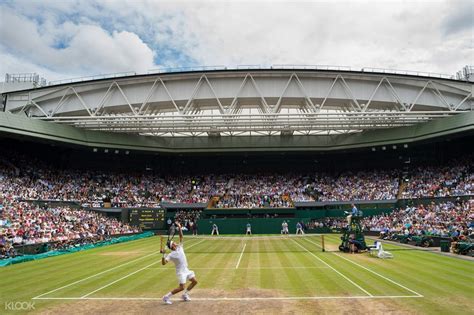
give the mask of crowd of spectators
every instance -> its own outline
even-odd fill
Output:
[[[401,209],[396,210],[389,214],[385,214],[364,218],[362,224],[367,230],[380,232],[382,234],[428,235],[446,237],[457,237],[461,235],[467,235],[471,234],[474,227],[474,198],[466,201],[449,202],[422,204]]]
[[[198,184],[192,185],[192,176],[159,176],[152,174],[141,173],[137,174],[133,173],[125,174],[109,172],[64,170],[57,170],[40,164],[30,163],[20,169],[15,167],[6,167],[0,164],[0,192],[12,194],[16,199],[33,200],[74,201],[85,207],[104,207],[109,203],[111,207],[159,207],[161,202],[184,203],[208,203],[209,195],[213,193],[212,186],[209,182],[203,182],[202,186]]]
[[[180,210],[175,213],[174,221],[179,221],[182,225],[184,227],[188,230],[196,233],[193,234],[197,234],[197,228],[198,230],[197,221],[200,217],[202,212],[201,210]]]
[[[132,227],[117,220],[92,211],[75,209],[66,206],[58,207],[54,207],[46,205],[42,206],[37,204],[22,202],[8,198],[0,194],[0,256],[7,257],[15,256],[15,251],[13,246],[39,244],[44,244],[48,243],[52,246],[48,249],[62,249],[70,246],[74,246],[97,242],[109,238],[113,235],[120,235],[140,232],[138,228]]]
[[[446,197],[451,196],[474,195],[474,169],[472,165],[472,160],[466,159],[465,160],[457,161],[451,165],[440,167],[426,166],[416,168],[408,179],[406,187],[402,193],[402,197],[407,199],[411,198],[430,197]]]
[[[0,169],[0,191],[7,192],[20,199],[36,200],[75,201],[86,207],[104,207],[108,204],[112,207],[159,207],[161,202],[176,203],[208,203],[213,196],[219,198],[214,206],[220,208],[292,207],[294,201],[330,201],[394,199],[399,185],[396,177],[391,178],[384,172],[370,172],[353,174],[347,173],[337,177],[327,175],[310,177],[296,174],[276,175],[257,174],[251,175],[228,174],[200,176],[197,180],[192,176],[163,176],[145,173],[133,174],[120,174],[111,172],[77,171],[72,170],[62,171],[40,165],[39,167],[5,168]]]
[[[218,208],[283,208],[292,207],[292,203],[290,202],[289,198],[280,194],[270,194],[258,195],[247,192],[249,193],[237,194],[233,194],[227,193],[223,195],[215,205]]]
[[[256,174],[252,175],[234,174],[228,174],[222,177],[228,178],[226,186],[221,186],[217,196],[218,200],[214,206],[218,208],[261,208],[265,207],[272,208],[284,208],[293,206],[290,195],[297,191],[298,183],[300,176],[292,174],[282,175],[278,175]]]
[[[182,175],[162,175],[149,172],[122,172],[64,169],[59,169],[40,160],[24,156],[22,155],[0,156],[0,193],[12,195],[15,199],[37,200],[74,201],[85,207],[159,207],[161,203],[209,203],[216,208],[227,208],[294,207],[294,202],[321,201],[384,200],[395,199],[400,195],[404,198],[435,197],[474,195],[474,174],[471,159],[465,159],[448,166],[415,168],[411,170],[406,182],[400,187],[400,175],[398,171],[381,170],[368,170],[356,172],[343,172],[339,174],[316,173],[300,174],[254,174],[250,175],[236,174],[207,174],[202,176]]]
[[[344,216],[343,218],[339,217],[325,217],[327,218],[317,219],[312,219],[307,225],[309,229],[325,228],[334,229],[341,229],[347,226],[347,220]]]
[[[362,200],[383,200],[396,199],[399,187],[399,178],[396,171],[373,170],[372,171],[348,172],[344,172],[337,176],[325,174],[316,174],[307,177],[303,189],[294,189],[291,194],[292,201],[339,201]]]
[[[338,201],[361,200],[379,200],[396,199],[400,182],[395,172],[379,171],[366,171],[356,173],[348,172],[335,176],[326,174],[304,175],[293,174],[279,175],[234,175],[224,193],[220,195],[215,207],[222,208],[248,208],[271,207],[293,207],[293,202],[310,201]]]
[[[437,203],[433,202],[416,206],[410,206],[400,209],[396,209],[390,213],[366,217],[361,220],[362,230],[369,231],[380,232],[382,236],[401,234],[407,235],[425,235],[456,238],[463,234],[467,236],[473,233],[474,223],[474,199],[463,201],[459,200],[455,202],[445,202]],[[341,229],[347,227],[347,219],[344,217],[328,217],[320,219],[313,219],[308,224],[308,228],[312,229],[317,228]]]

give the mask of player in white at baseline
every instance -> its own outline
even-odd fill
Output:
[[[252,235],[251,226],[250,222],[248,222],[246,226],[246,235]]]
[[[197,283],[194,272],[188,269],[187,261],[183,246],[183,235],[181,225],[177,223],[179,234],[179,245],[175,242],[171,241],[166,245],[171,249],[171,253],[165,255],[162,259],[162,265],[164,265],[170,261],[174,262],[176,269],[176,274],[179,282],[179,286],[173,290],[169,292],[163,297],[163,301],[167,304],[172,304],[171,300],[171,296],[185,290],[182,298],[185,301],[190,301],[189,292]],[[185,285],[188,279],[191,282],[186,289],[185,289]],[[164,253],[164,250],[161,252]]]
[[[219,233],[218,226],[214,223],[212,226],[211,236],[212,235],[219,235]]]
[[[288,227],[288,223],[285,221],[283,221],[282,226],[281,234],[285,234],[287,235],[289,234]]]

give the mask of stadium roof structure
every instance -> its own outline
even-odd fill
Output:
[[[102,77],[92,77],[73,80],[52,82],[48,85],[36,88],[4,93],[4,111],[31,119],[69,125],[79,129],[166,138],[175,137],[274,136],[296,136],[350,134],[368,130],[405,127],[474,110],[474,83],[444,75],[390,71],[366,68],[356,71],[343,67],[302,66],[298,67],[274,66],[268,68],[240,67],[231,69],[222,67],[177,70],[164,72],[158,71],[145,74],[128,73]]]

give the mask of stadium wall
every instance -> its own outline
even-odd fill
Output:
[[[208,137],[149,137],[125,134],[84,130],[70,126],[37,120],[12,114],[5,112],[0,114],[0,133],[12,136],[24,136],[39,140],[58,141],[66,144],[97,148],[103,148],[175,153],[208,152],[291,151],[329,151],[385,145],[410,143],[453,134],[474,131],[474,112],[468,112],[412,126],[387,129],[365,131],[360,133],[322,136],[262,136]]]

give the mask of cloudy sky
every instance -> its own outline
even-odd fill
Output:
[[[474,0],[420,1],[225,1],[188,1],[116,0],[112,1],[74,0],[9,1],[0,0],[0,82],[6,73],[37,72],[49,80],[127,71],[145,72],[155,68],[224,65],[228,66],[285,64],[298,65],[340,65],[355,68],[372,67],[421,71],[453,74],[467,64],[474,65]]]

